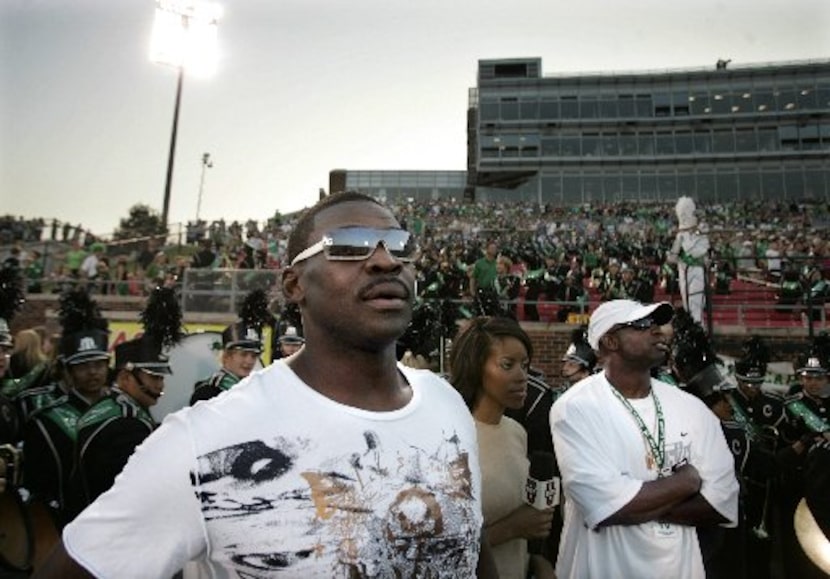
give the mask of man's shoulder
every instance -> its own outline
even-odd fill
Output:
[[[803,391],[799,391],[782,399],[782,408],[791,413],[797,413],[806,407],[812,409],[818,407],[818,403],[808,396]]]
[[[787,395],[771,390],[764,389],[759,393],[762,399],[771,403],[783,405],[787,400]]]
[[[107,394],[83,412],[82,419],[87,420],[93,420],[106,419],[110,417],[127,418],[137,418],[143,420],[150,420],[152,423],[152,418],[148,410],[135,399],[126,392],[121,390],[114,386]]]
[[[190,398],[190,406],[194,405],[197,402],[211,399],[219,395],[222,391],[216,386],[206,381],[203,381],[196,384],[193,392]]]
[[[443,377],[427,369],[414,369],[399,364],[399,368],[415,392],[419,390],[419,395],[426,404],[434,404],[435,408],[449,408],[454,412],[459,410],[468,415],[470,413],[460,393]]]
[[[245,378],[234,382],[233,387],[224,389],[220,387],[221,382],[226,373],[221,370],[203,381],[196,384],[192,398],[194,404],[188,410],[188,416],[193,417],[200,416],[207,410],[195,411],[196,409],[209,407],[217,408],[221,407],[222,413],[230,412],[240,404],[248,409],[251,403],[257,405],[261,397],[268,396],[269,392],[286,384],[291,380],[299,380],[290,370],[284,361],[280,359],[261,369],[253,372]],[[289,390],[279,392],[279,397],[283,399],[290,395]],[[205,403],[196,405],[196,400]],[[212,413],[210,420],[216,419]]]
[[[211,375],[207,380],[203,382],[203,385],[210,385],[220,389],[221,390],[226,390],[241,381],[240,377],[234,374],[229,370],[223,367],[218,371]]]
[[[684,417],[694,422],[704,423],[712,425],[719,425],[720,421],[717,417],[701,399],[677,386],[653,379],[652,384],[662,407],[675,418]]]
[[[454,387],[449,382],[446,378],[428,369],[418,369],[405,366],[399,363],[399,369],[413,388],[426,388],[428,392],[447,392],[453,395],[460,395]]]
[[[566,408],[589,406],[595,405],[598,398],[606,381],[601,372],[589,376],[581,380],[564,391],[556,400],[552,408],[556,411],[562,412]]]
[[[580,380],[567,389],[565,393],[562,394],[562,397],[566,396],[573,397],[586,396],[590,393],[594,393],[600,388],[606,386],[610,387],[602,371],[599,371]]]
[[[82,414],[78,421],[77,426],[79,431],[96,426],[102,423],[118,418],[126,417],[132,414],[131,409],[123,400],[119,400],[117,395],[112,394],[98,401]]]

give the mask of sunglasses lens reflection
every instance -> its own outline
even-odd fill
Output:
[[[329,259],[341,259],[348,260],[369,258],[379,243],[383,243],[391,255],[403,261],[410,261],[414,259],[417,253],[417,247],[414,238],[407,231],[394,229],[386,230],[381,230],[365,228],[345,228],[332,231],[327,234],[329,241],[325,247]]]

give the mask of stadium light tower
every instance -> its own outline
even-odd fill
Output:
[[[150,48],[150,61],[177,69],[177,82],[174,111],[165,185],[162,218],[163,226],[167,229],[169,209],[183,79],[185,70],[195,76],[206,77],[215,72],[217,60],[217,23],[222,14],[221,6],[217,3],[200,0],[156,0],[156,8]]]

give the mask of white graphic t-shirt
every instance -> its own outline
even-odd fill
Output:
[[[196,560],[202,577],[472,577],[476,571],[481,523],[480,479],[474,422],[457,391],[432,373],[399,366],[414,391],[412,400],[399,411],[371,412],[339,404],[310,389],[282,362],[276,362],[215,399],[172,414],[134,454],[113,487],[63,531],[69,554],[99,577],[169,577],[190,560]]]

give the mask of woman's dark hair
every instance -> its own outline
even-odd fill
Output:
[[[450,382],[461,394],[469,409],[472,410],[483,381],[484,366],[495,341],[506,338],[515,338],[523,344],[530,360],[533,355],[532,342],[527,334],[513,318],[483,316],[472,319],[460,330],[452,344],[450,355]]]

